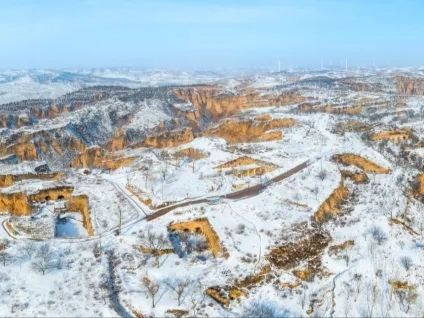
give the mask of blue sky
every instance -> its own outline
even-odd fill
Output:
[[[247,69],[275,67],[280,59],[282,67],[317,67],[323,64],[344,65],[346,56],[350,66],[393,66],[424,65],[424,1],[418,0],[256,0],[115,0],[18,0],[0,0],[0,68],[45,68],[130,66],[135,67],[178,69]]]

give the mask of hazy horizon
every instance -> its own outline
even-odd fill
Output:
[[[302,0],[298,1],[194,1],[190,0],[174,1],[121,1],[79,0],[63,2],[48,0],[34,1],[25,0],[20,2],[10,1],[0,4],[0,69],[58,69],[81,68],[126,68],[187,70],[276,69],[279,60],[282,69],[299,68],[344,67],[347,58],[348,67],[392,67],[421,66],[424,47],[419,40],[424,28],[420,21],[424,6],[422,2],[413,0],[369,1]]]

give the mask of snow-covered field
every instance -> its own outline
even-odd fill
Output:
[[[337,124],[353,120],[364,122],[374,131],[399,127],[410,128],[421,139],[423,98],[411,97],[406,106],[416,114],[400,121],[391,105],[377,111],[368,105],[360,114],[340,114],[322,111],[309,113],[297,111],[297,105],[251,108],[238,114],[242,118],[254,118],[268,113],[273,118],[295,118],[296,126],[281,129],[284,138],[278,140],[231,145],[225,139],[196,135],[192,141],[178,146],[159,149],[133,147],[120,150],[115,154],[135,157],[133,164],[112,171],[97,169],[64,169],[65,175],[62,181],[25,180],[1,189],[1,193],[29,192],[60,185],[73,185],[73,195],[86,195],[89,199],[90,217],[94,233],[90,237],[82,225],[82,216],[77,213],[62,214],[68,218],[54,227],[55,214],[45,212],[52,202],[42,203],[38,216],[18,218],[25,226],[46,216],[56,232],[51,238],[39,242],[9,234],[8,216],[2,216],[0,255],[0,316],[177,316],[178,312],[185,316],[235,317],[258,314],[260,308],[275,316],[352,317],[373,316],[378,317],[421,316],[424,309],[424,231],[423,204],[414,191],[413,182],[421,168],[400,159],[400,152],[416,147],[413,153],[422,154],[419,141],[399,143],[370,141],[366,131],[336,132]],[[147,131],[172,119],[164,101],[153,99],[136,102],[109,99],[54,119],[39,122],[35,127],[26,127],[7,132],[6,137],[17,131],[42,129],[45,124],[62,124],[101,120],[98,131],[89,133],[93,143],[105,144],[115,127],[108,118],[110,112],[118,110],[123,114],[132,114],[131,120],[122,124],[122,129]],[[344,102],[350,106],[362,98],[390,99],[391,95],[384,92],[361,92],[312,86],[300,92],[318,105]],[[234,93],[246,85],[253,89],[270,89],[291,84],[291,77],[280,74],[263,74],[245,80],[221,78],[225,91]],[[216,74],[169,74],[151,72],[150,85],[174,83],[186,84],[217,81]],[[327,244],[311,251],[309,244],[285,255],[292,262],[280,267],[271,257],[277,248],[294,249],[314,233],[324,233],[329,238]],[[194,230],[172,232],[169,225],[205,219],[218,238],[220,253],[213,255],[212,241],[199,226]],[[133,71],[100,70],[82,74],[106,79],[113,78],[146,85],[147,75]],[[355,154],[391,171],[378,174],[359,166],[345,166],[336,162],[333,155]],[[242,293],[223,305],[208,295],[208,287],[238,287]],[[44,161],[35,162],[1,163],[2,174],[21,174],[31,172]],[[261,175],[237,176],[232,169],[247,169],[265,163],[274,168]],[[257,163],[222,169],[216,167],[244,156],[252,158]],[[175,156],[178,151],[191,148],[201,151],[205,156],[197,160]],[[342,175],[347,172],[365,172],[368,181],[360,184]],[[326,201],[343,186],[348,194],[336,204]],[[243,279],[257,276],[265,269],[269,269],[264,277],[247,286],[242,286]],[[317,221],[316,212],[327,207],[333,216]],[[306,162],[305,166],[276,182],[271,181]],[[328,77],[344,78],[341,72],[328,72]],[[313,79],[314,74],[299,74],[300,80]],[[52,84],[45,84],[59,94],[60,90]],[[233,195],[245,189],[246,195]],[[378,83],[381,75],[375,75],[374,81]]]

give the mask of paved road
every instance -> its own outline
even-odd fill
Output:
[[[310,165],[310,161],[308,160],[281,174],[273,178],[266,182],[234,192],[226,194],[219,196],[213,196],[205,198],[189,201],[159,209],[145,218],[148,222],[162,216],[177,208],[197,204],[202,203],[211,202],[211,199],[216,200],[225,199],[229,199],[233,200],[245,198],[255,196],[271,185],[279,182],[291,176],[304,169]]]
[[[142,221],[151,221],[164,215],[175,209],[182,207],[203,203],[212,202],[219,202],[224,199],[235,200],[255,196],[271,185],[279,182],[293,175],[309,166],[312,163],[308,160],[283,173],[280,174],[266,182],[234,192],[218,196],[213,196],[187,201],[161,208],[150,213],[146,212],[146,207],[143,207],[120,187],[120,185],[109,180],[119,192],[121,192],[124,196],[135,209],[143,214],[143,215],[121,225],[121,229],[123,230],[133,225]],[[74,243],[78,242],[98,240],[108,236],[114,235],[119,227],[117,226],[102,233],[86,238],[55,239]],[[6,219],[3,224],[6,233],[13,238],[18,239],[5,228]]]

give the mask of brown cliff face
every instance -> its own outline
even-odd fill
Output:
[[[341,206],[345,200],[349,197],[349,192],[347,188],[341,183],[325,201],[321,205],[314,215],[314,220],[321,223],[326,221],[330,217],[336,217],[340,212]]]
[[[48,200],[56,200],[63,199],[68,200],[71,196],[73,191],[73,187],[64,186],[53,188],[40,190],[39,192],[32,194],[27,194],[22,192],[8,193],[0,193],[0,212],[10,213],[14,215],[20,216],[29,215],[32,213],[32,208],[31,204],[35,202],[40,202]]]
[[[189,102],[194,106],[195,110],[186,114],[187,119],[194,121],[199,121],[204,116],[216,120],[239,112],[243,109],[255,107],[278,106],[300,103],[304,101],[304,97],[292,92],[276,96],[261,94],[257,91],[249,90],[243,91],[237,95],[233,95],[223,94],[217,87],[209,86],[175,89],[173,92],[175,96],[184,101]]]
[[[400,94],[411,95],[424,95],[424,78],[413,78],[402,76],[399,76],[395,77],[396,88],[398,93]]]
[[[0,175],[0,188],[3,187],[7,187],[12,185],[17,182],[24,180],[32,179],[49,180],[56,180],[60,179],[63,175],[62,173],[47,173],[43,174],[27,173],[26,174],[12,175]]]
[[[180,150],[173,154],[174,157],[176,158],[180,158],[184,157],[189,158],[193,160],[199,160],[208,157],[208,154],[198,149],[197,149],[190,147],[191,148],[187,148]]]
[[[27,196],[23,193],[20,192],[16,193],[0,193],[0,213],[11,213],[18,216],[30,215],[32,211],[32,207],[30,205]]]
[[[397,143],[410,139],[417,139],[410,130],[406,129],[400,129],[398,130],[393,130],[381,131],[374,133],[370,135],[370,139],[373,141],[378,141],[387,140],[392,142]]]
[[[225,121],[218,126],[207,130],[203,134],[206,136],[210,136],[221,137],[231,144],[249,142],[256,142],[278,140],[282,139],[283,135],[281,131],[272,131],[272,129],[291,127],[296,124],[295,120],[289,118],[285,119],[275,119],[268,121],[261,121],[249,120],[241,121],[229,120]]]
[[[59,187],[51,188],[41,190],[36,193],[28,195],[28,200],[31,202],[38,202],[63,199],[67,200],[71,197],[74,190],[74,188],[70,186],[63,186]]]
[[[89,236],[93,236],[94,235],[94,231],[91,220],[90,213],[89,204],[89,200],[87,196],[85,195],[80,195],[76,196],[71,196],[67,204],[67,208],[71,211],[79,212],[82,214],[83,220],[83,224],[86,229]]]
[[[8,142],[4,144],[0,144],[0,156],[15,155],[22,161],[27,161],[38,160],[40,157],[56,155],[62,156],[65,152],[76,153],[83,151],[86,147],[82,141],[74,137],[67,136],[64,131],[59,129],[60,130],[48,131],[39,131],[29,134],[16,135],[12,136]]]
[[[193,132],[192,132],[191,128],[185,128],[178,131],[169,131],[161,133],[157,135],[148,136],[141,145],[145,147],[160,148],[174,147],[191,142],[194,138]]]
[[[74,158],[70,165],[73,168],[93,168],[114,170],[132,164],[135,158],[133,157],[120,157],[107,152],[103,149],[99,147],[93,147],[87,149]]]
[[[362,105],[345,106],[331,105],[317,106],[309,103],[305,103],[298,106],[297,110],[302,113],[322,113],[340,114],[349,115],[356,115],[361,113],[363,109]]]
[[[15,154],[19,159],[24,161],[27,160],[29,161],[38,159],[38,156],[37,151],[35,145],[31,142],[21,142],[19,143],[14,145],[6,148],[6,154]]]
[[[423,173],[418,176],[418,185],[417,192],[420,196],[424,196],[424,173]]]
[[[41,105],[29,107],[23,117],[21,113],[1,114],[0,117],[0,128],[18,128],[31,125],[42,119],[53,119],[59,117],[62,113],[71,112],[79,109],[83,107],[83,103],[75,103],[71,105],[57,105],[53,103],[45,107]]]
[[[338,163],[345,165],[353,165],[366,172],[368,172],[380,174],[386,174],[390,173],[391,170],[387,168],[382,167],[367,159],[358,155],[352,154],[339,154],[341,155],[337,155],[333,156],[333,160]]]
[[[118,129],[111,138],[112,139],[105,144],[105,149],[111,152],[118,151],[125,149],[128,145],[128,141],[127,141],[125,133],[122,129]]]
[[[95,235],[92,225],[90,216],[89,201],[88,197],[85,195],[80,195],[74,196],[72,195],[74,188],[70,186],[62,186],[54,188],[44,189],[36,193],[27,195],[28,194],[22,192],[10,193],[0,193],[0,212],[5,213],[10,213],[16,216],[26,216],[31,215],[33,208],[31,204],[48,200],[65,200],[67,209],[73,212],[80,212],[83,217],[83,224],[86,229],[89,236]]]

